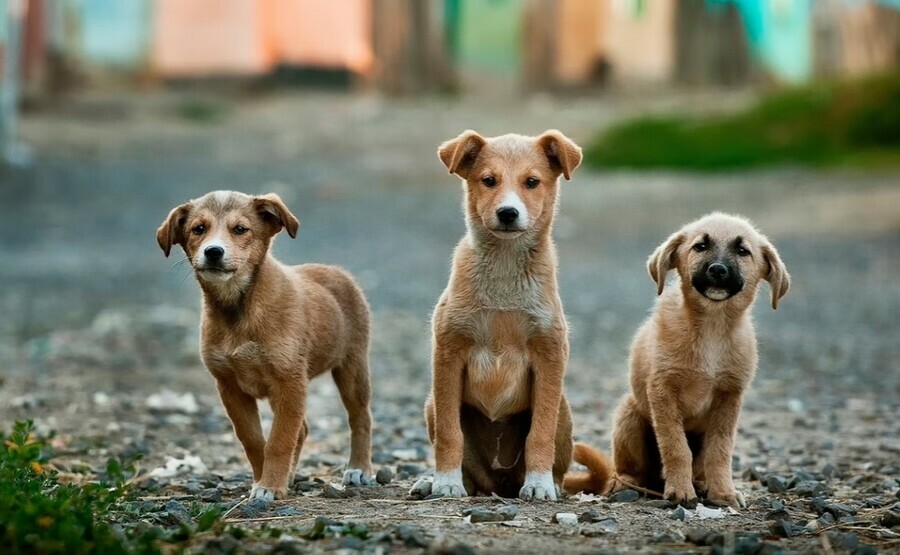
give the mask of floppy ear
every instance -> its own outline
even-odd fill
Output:
[[[297,234],[300,224],[299,220],[292,214],[278,195],[274,193],[253,197],[253,200],[256,210],[267,224],[273,228],[272,235],[274,235],[281,231],[282,227],[286,229],[291,238],[295,238]]]
[[[771,305],[773,310],[777,309],[778,302],[789,290],[791,280],[790,276],[775,247],[770,244],[765,244],[762,248],[763,257],[766,262],[768,267],[763,279],[769,282],[771,291]]]
[[[456,138],[445,142],[438,148],[438,155],[442,162],[448,169],[449,173],[459,175],[463,180],[467,178],[479,153],[486,143],[485,139],[479,134],[472,130],[466,130]]]
[[[582,149],[570,139],[558,130],[548,130],[537,139],[537,143],[546,155],[552,168],[562,174],[566,180],[571,180],[571,176],[574,171],[580,164],[582,160]]]
[[[168,216],[158,229],[156,234],[157,242],[167,258],[173,245],[178,244],[183,246],[184,236],[184,227],[191,207],[190,203],[185,203],[171,210]]]
[[[651,277],[657,285],[657,294],[661,295],[664,289],[667,273],[674,268],[677,262],[676,257],[677,250],[685,240],[686,236],[683,232],[679,231],[670,236],[665,242],[656,248],[649,258],[647,262],[648,271]]]

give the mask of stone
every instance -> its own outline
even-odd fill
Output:
[[[578,516],[574,513],[557,513],[552,517],[552,522],[557,523],[563,526],[576,526],[578,523]]]
[[[766,480],[766,484],[767,488],[770,493],[783,493],[787,491],[788,487],[787,481],[779,476],[775,475],[769,475]]]
[[[670,514],[670,518],[677,520],[684,521],[687,515],[684,507],[678,505]]]
[[[384,485],[388,484],[392,481],[393,477],[393,471],[388,467],[384,466],[379,469],[376,474],[375,479],[378,484]]]
[[[640,497],[640,493],[634,490],[626,489],[615,493],[610,496],[609,499],[612,502],[633,502],[637,501]]]
[[[469,517],[471,523],[498,522],[513,520],[517,514],[518,508],[514,505],[506,505],[496,509],[478,508],[465,509],[462,514]]]

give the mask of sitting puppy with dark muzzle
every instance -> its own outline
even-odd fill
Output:
[[[709,500],[737,507],[745,504],[742,496],[733,486],[731,460],[743,393],[753,379],[757,364],[757,346],[750,311],[762,279],[769,282],[772,291],[771,302],[773,310],[788,290],[791,279],[774,246],[745,219],[715,212],[683,227],[658,247],[648,260],[648,270],[661,296],[650,318],[639,329],[632,344],[630,361],[632,392],[624,397],[616,413],[613,437],[613,452],[616,475],[615,490],[635,485],[664,491],[664,496],[674,502],[691,504],[697,500],[697,489],[706,491]],[[676,269],[678,278],[664,292],[666,276],[669,270]]]

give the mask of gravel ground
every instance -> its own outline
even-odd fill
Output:
[[[420,408],[429,385],[428,315],[446,281],[451,250],[463,230],[458,183],[443,171],[434,153],[437,143],[470,126],[489,134],[511,130],[535,133],[554,126],[581,140],[615,119],[632,113],[707,106],[710,98],[693,96],[484,104],[438,100],[396,103],[369,97],[272,94],[212,100],[225,115],[219,123],[198,124],[176,116],[186,96],[154,94],[134,100],[89,95],[24,118],[23,134],[36,151],[34,165],[0,174],[0,319],[0,426],[25,417],[56,431],[60,469],[99,469],[106,457],[142,454],[144,469],[172,467],[143,482],[141,510],[149,522],[169,526],[192,503],[221,503],[231,508],[227,519],[269,532],[243,538],[201,538],[198,550],[302,551],[559,552],[900,552],[900,265],[900,188],[896,174],[790,169],[722,175],[580,171],[564,188],[556,235],[561,261],[561,290],[572,332],[567,384],[577,438],[608,450],[611,409],[627,388],[627,342],[653,302],[654,288],[643,266],[654,246],[681,224],[714,209],[739,212],[755,220],[778,246],[795,282],[776,313],[760,300],[756,309],[761,369],[744,406],[734,463],[735,478],[751,505],[737,514],[716,509],[681,512],[655,499],[612,499],[572,496],[559,503],[527,503],[489,498],[408,501],[404,492],[432,464]],[[349,440],[337,392],[328,378],[317,380],[309,404],[311,428],[293,498],[260,508],[240,501],[247,492],[249,470],[197,355],[198,287],[177,257],[165,260],[155,244],[154,231],[171,206],[215,188],[279,192],[303,222],[298,239],[279,238],[275,251],[283,261],[340,263],[360,278],[375,312],[372,354],[376,462],[388,484],[350,490],[336,488]],[[727,96],[713,104],[727,108],[746,99]]]

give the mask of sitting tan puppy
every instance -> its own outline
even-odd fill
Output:
[[[790,277],[774,246],[745,219],[715,212],[683,227],[658,247],[648,260],[648,270],[662,296],[649,319],[639,329],[633,342],[630,361],[632,393],[625,396],[618,408],[613,432],[613,453],[617,478],[616,489],[628,488],[628,483],[659,490],[664,478],[664,497],[677,503],[694,503],[697,496],[694,484],[707,491],[709,500],[737,507],[745,505],[742,495],[736,491],[732,479],[731,460],[743,393],[753,378],[757,367],[757,345],[750,313],[761,279],[770,282],[772,309],[789,289]],[[667,272],[674,267],[678,277],[664,293]]]
[[[253,469],[254,481],[250,497],[270,500],[285,497],[307,433],[305,410],[309,380],[330,370],[349,416],[351,435],[350,464],[342,480],[348,485],[366,484],[371,473],[370,452],[369,312],[363,293],[349,274],[337,267],[314,264],[288,267],[280,263],[269,253],[273,238],[283,227],[294,238],[300,223],[276,194],[252,197],[238,192],[217,191],[174,208],[157,232],[157,240],[167,257],[173,245],[181,245],[202,289],[201,352],[204,363],[216,381],[220,397]],[[268,399],[275,417],[268,441],[263,436],[256,399]]]
[[[479,493],[554,501],[572,457],[571,416],[562,388],[568,355],[567,325],[557,287],[557,256],[550,232],[556,211],[560,176],[569,179],[582,160],[581,149],[559,131],[548,131],[537,138],[513,134],[488,139],[471,130],[441,145],[438,155],[449,171],[464,180],[466,233],[455,250],[449,282],[433,314],[433,388],[425,406],[427,429],[435,450],[436,468],[433,481],[421,480],[414,485],[411,494],[459,497]],[[589,459],[592,476],[580,476],[577,485],[604,484],[611,472],[601,457]]]

